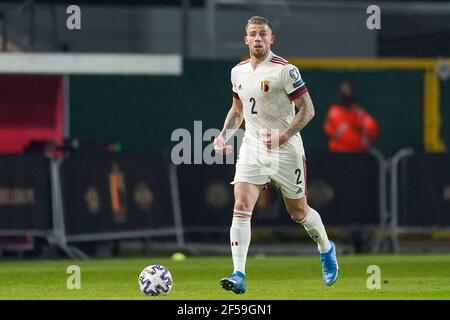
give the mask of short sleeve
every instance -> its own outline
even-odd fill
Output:
[[[232,91],[232,93],[233,97],[237,99],[241,99],[240,98],[237,92],[237,88],[235,84],[234,73],[232,69],[231,74]]]
[[[282,70],[281,76],[281,80],[283,84],[284,90],[291,100],[295,100],[296,99],[307,92],[308,92],[306,85],[302,78],[298,68],[291,64],[287,64]]]

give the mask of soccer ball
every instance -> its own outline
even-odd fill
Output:
[[[140,274],[138,282],[141,292],[149,296],[156,296],[165,295],[169,293],[172,289],[173,283],[172,277],[170,271],[162,265],[151,265],[144,268]]]

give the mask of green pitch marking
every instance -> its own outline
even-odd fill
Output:
[[[319,256],[249,257],[247,267],[247,292],[243,295],[236,295],[219,287],[219,279],[231,273],[231,257],[189,257],[183,261],[175,261],[168,258],[149,258],[78,261],[69,260],[0,262],[0,299],[145,299],[164,300],[168,299],[187,300],[223,299],[250,300],[268,299],[283,300],[306,299],[450,299],[450,255],[372,255],[338,256],[340,268],[340,275],[336,283],[331,287],[327,287],[322,283]],[[144,267],[151,264],[161,264],[167,267],[172,273],[174,285],[169,295],[162,297],[146,297],[138,289],[138,275]],[[70,275],[66,271],[69,265],[79,265],[81,272],[80,283],[82,289],[68,289],[66,284]],[[372,265],[381,267],[380,289],[367,289],[367,280],[372,274],[367,274],[367,268]]]

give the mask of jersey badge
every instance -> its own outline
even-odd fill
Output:
[[[268,86],[269,82],[266,80],[262,80],[261,83],[261,91],[265,93],[269,91],[269,84]]]

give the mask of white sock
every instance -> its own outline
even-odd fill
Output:
[[[245,274],[245,268],[248,250],[250,244],[251,234],[251,226],[250,222],[251,220],[252,212],[248,211],[234,210],[232,224],[230,230],[230,238],[232,255],[234,267],[234,272],[238,271]]]
[[[309,210],[304,219],[298,223],[302,224],[305,229],[310,236],[318,245],[319,252],[324,253],[328,252],[331,247],[326,231],[320,216],[318,212],[309,206]]]

